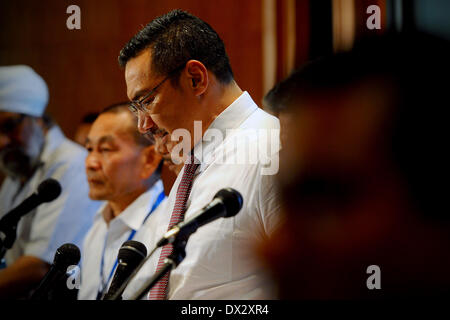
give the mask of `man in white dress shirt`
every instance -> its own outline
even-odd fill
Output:
[[[86,237],[82,251],[81,274],[81,287],[78,295],[78,299],[99,299],[107,292],[117,265],[117,254],[122,244],[128,240],[133,240],[136,233],[141,227],[145,220],[149,219],[161,202],[165,198],[162,181],[160,180],[161,156],[155,152],[153,141],[147,137],[140,134],[136,128],[136,118],[129,110],[126,104],[122,103],[106,108],[94,122],[88,136],[86,143],[88,154],[86,161],[86,172],[89,184],[89,196],[96,200],[107,200],[96,214],[93,225]]]
[[[18,225],[16,241],[11,249],[5,253],[6,268],[0,271],[0,297],[12,299],[26,296],[39,282],[48,270],[58,247],[65,243],[72,243],[80,247],[85,235],[92,223],[93,216],[101,204],[88,198],[88,187],[84,169],[85,150],[65,137],[60,128],[43,113],[48,101],[48,90],[45,81],[27,65],[0,67],[0,167],[7,177],[3,182],[0,192],[0,218],[37,190],[39,183],[48,178],[54,178],[61,184],[62,192],[59,197],[51,202],[43,204],[21,218]]]
[[[244,204],[241,210],[235,217],[219,219],[200,228],[189,239],[186,249],[186,257],[176,269],[172,270],[165,293],[167,299],[261,299],[274,297],[271,284],[251,251],[254,243],[272,233],[279,223],[279,205],[273,176],[277,171],[277,161],[279,145],[279,121],[260,109],[253,101],[248,93],[241,90],[235,81],[222,40],[208,24],[186,12],[175,10],[152,21],[133,38],[122,50],[119,57],[120,65],[124,66],[128,97],[132,100],[130,107],[139,116],[138,127],[142,133],[151,132],[157,139],[168,140],[167,134],[183,137],[183,144],[173,147],[172,156],[181,154],[183,159],[193,154],[196,162],[200,163],[195,172],[189,197],[187,201],[184,220],[190,219],[203,207],[209,203],[220,189],[231,186],[242,194]],[[145,242],[148,248],[153,249],[157,241],[167,230],[179,188],[186,166],[181,171],[173,186],[165,206],[139,233],[138,239]],[[131,298],[146,279],[155,273],[161,250],[159,248],[130,284],[124,294],[124,298]]]

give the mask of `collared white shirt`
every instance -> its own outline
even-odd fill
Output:
[[[156,209],[157,204],[157,200],[161,201],[160,196],[164,197],[163,182],[159,179],[151,188],[141,195],[134,201],[121,213],[107,223],[105,217],[111,215],[110,208],[106,202],[95,216],[94,223],[86,236],[82,250],[81,273],[81,284],[77,299],[88,300],[95,300],[99,291],[106,293],[115,271],[113,270],[117,257],[119,249],[125,241],[130,240],[133,230],[138,231],[146,219],[150,219],[154,212],[149,215],[152,208]],[[103,255],[103,270],[101,270],[101,265]]]
[[[5,258],[7,266],[11,264],[22,255],[35,256],[50,264],[53,262],[56,250],[64,243],[72,243],[80,247],[85,235],[92,223],[94,214],[102,203],[98,201],[92,201],[88,196],[88,187],[84,163],[87,154],[85,149],[66,138],[58,126],[54,125],[46,134],[44,147],[40,159],[42,164],[21,189],[19,181],[7,177],[3,183],[0,192],[0,218],[37,190],[38,185],[47,178],[54,178],[61,184],[62,192],[58,198],[48,203],[43,203],[34,210],[22,217],[18,225],[17,238],[12,248],[6,252]]]
[[[234,217],[222,218],[201,227],[190,238],[186,247],[186,257],[175,270],[172,270],[169,281],[168,299],[261,299],[274,298],[273,286],[254,255],[252,246],[273,232],[280,222],[278,197],[273,175],[262,175],[263,161],[230,164],[220,160],[224,156],[230,163],[242,156],[241,151],[237,146],[247,143],[256,148],[256,152],[265,149],[270,142],[266,139],[259,139],[253,134],[261,130],[270,136],[273,131],[274,146],[268,149],[269,154],[260,158],[264,160],[270,159],[277,163],[279,147],[279,120],[258,108],[247,92],[245,92],[217,117],[205,133],[203,141],[194,148],[195,157],[203,159],[194,179],[185,215],[185,220],[192,218],[202,208],[209,203],[220,189],[230,187],[240,192],[244,203],[240,212]],[[144,242],[151,251],[157,242],[166,232],[175,202],[176,194],[184,170],[182,170],[176,180],[165,205],[152,220],[147,222],[136,236],[138,240]],[[124,299],[130,299],[155,272],[161,249],[158,249],[128,286],[123,295]],[[243,129],[239,131],[230,132],[223,140],[219,139],[206,139],[213,131],[226,133],[227,129]]]

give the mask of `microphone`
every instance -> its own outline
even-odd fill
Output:
[[[58,284],[58,283],[66,274],[68,267],[72,265],[77,265],[79,262],[81,257],[79,248],[75,245],[70,243],[66,243],[61,246],[57,249],[55,254],[53,263],[49,270],[33,294],[30,299],[35,300],[45,298],[44,294],[48,294],[50,290],[54,286]]]
[[[147,250],[145,245],[140,242],[132,240],[127,240],[129,241],[124,242],[119,250],[118,257],[118,264],[115,273],[108,291],[105,295],[102,300],[110,300],[114,296],[121,296],[123,289],[121,292],[120,290],[123,284],[137,267],[144,259],[147,255]]]
[[[61,187],[58,181],[54,179],[50,178],[40,183],[38,187],[37,192],[33,194],[27,198],[20,204],[5,215],[0,221],[0,231],[6,232],[9,228],[14,228],[17,224],[21,217],[34,209],[41,204],[47,202],[51,202],[59,196],[61,192]]]
[[[167,232],[157,244],[155,249],[169,243],[174,243],[174,251],[172,255],[177,251],[174,258],[168,258],[161,269],[151,278],[145,282],[138,292],[131,297],[131,301],[140,299],[168,272],[179,264],[185,257],[184,247],[190,235],[196,231],[200,227],[221,217],[230,217],[234,216],[239,212],[243,205],[243,198],[239,192],[231,188],[225,188],[218,191],[211,202],[206,206],[200,210],[198,214],[193,218],[185,222],[181,222]],[[128,284],[132,279],[127,279]],[[179,244],[177,249],[177,244]]]
[[[188,237],[200,227],[219,218],[223,217],[225,218],[234,216],[239,212],[243,205],[243,198],[239,192],[231,188],[225,188],[218,191],[211,202],[206,206],[200,210],[196,216],[190,220],[181,222],[168,231],[166,233],[157,243],[157,247],[163,246],[169,243],[173,243],[178,236]]]
[[[23,202],[6,214],[0,219],[0,260],[4,257],[6,251],[12,247],[16,238],[16,228],[21,217],[34,209],[42,203],[52,201],[60,195],[61,191],[61,187],[58,181],[50,178],[43,181],[38,187],[37,193],[34,193],[23,201]]]
[[[174,243],[178,236],[184,236],[186,239],[200,227],[221,217],[231,217],[236,215],[242,207],[243,203],[243,198],[239,192],[231,188],[226,188],[218,191],[211,202],[203,208],[200,211],[193,219],[178,224],[167,232],[159,241],[148,257],[144,259],[140,265],[136,268],[124,282],[120,289],[120,294],[124,291],[126,287],[149,258],[156,250],[159,247],[163,246],[168,243]],[[167,270],[162,269],[144,284],[137,294],[136,294],[130,299],[134,300],[139,299],[164,275]],[[117,293],[108,297],[108,300],[116,300],[120,297]]]

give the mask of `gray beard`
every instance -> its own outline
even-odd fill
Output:
[[[32,159],[22,148],[18,147],[8,147],[0,151],[0,170],[6,175],[14,179],[26,180],[30,178],[33,174],[37,167],[39,163],[39,158]]]

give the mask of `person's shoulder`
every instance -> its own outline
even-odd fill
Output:
[[[278,118],[264,110],[260,108],[259,108],[256,110],[256,114],[260,121],[269,126],[269,128],[275,128],[279,129],[280,127],[280,123]]]
[[[73,166],[78,167],[82,165],[84,166],[84,161],[87,155],[87,151],[81,146],[72,141],[65,137],[63,137],[61,142],[55,149],[44,161],[46,163],[51,166],[60,165],[64,165],[68,167],[72,167]]]
[[[270,114],[262,109],[257,107],[255,111],[238,127],[246,130],[251,128],[256,129],[264,129],[269,130],[274,129],[279,130],[280,126],[280,123],[278,118]]]

